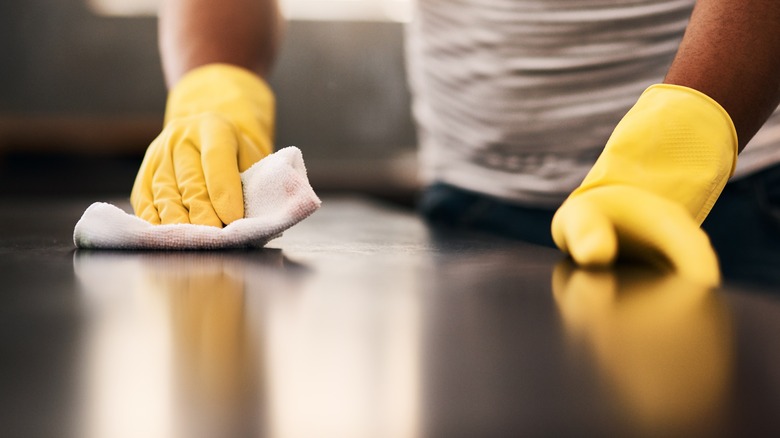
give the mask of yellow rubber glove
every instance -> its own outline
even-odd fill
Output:
[[[274,120],[274,96],[269,87],[255,74],[241,68],[224,64],[211,64],[191,70],[173,87],[168,97],[163,131],[149,146],[135,181],[131,195],[131,203],[138,216],[154,224],[189,223],[221,227],[244,216],[242,187],[239,174],[271,152]]]
[[[605,266],[614,262],[618,256],[669,265],[678,273],[701,284],[715,286],[721,281],[717,258],[705,233],[699,228],[722,191],[736,164],[738,143],[735,129],[729,116],[719,104],[704,94],[686,87],[658,83],[648,88],[617,126],[599,158],[579,188],[574,191],[555,214],[552,224],[552,235],[556,245],[582,266]]]

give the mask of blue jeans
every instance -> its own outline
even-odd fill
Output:
[[[780,164],[728,184],[702,226],[709,236],[719,256],[724,276],[741,281],[753,283],[780,285]],[[442,183],[435,183],[425,189],[418,204],[418,209],[424,218],[432,224],[446,227],[478,230],[553,248],[550,227],[555,209],[532,208],[511,203]]]

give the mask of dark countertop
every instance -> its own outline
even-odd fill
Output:
[[[768,285],[750,285],[727,278],[721,291],[700,291],[671,276],[627,266],[612,272],[575,271],[555,250],[490,236],[428,228],[411,212],[360,198],[325,198],[322,209],[261,251],[156,253],[75,251],[71,239],[73,225],[91,200],[0,200],[0,275],[3,304],[0,308],[0,416],[4,437],[147,437],[276,436],[287,437],[662,436],[780,436],[780,294]]]

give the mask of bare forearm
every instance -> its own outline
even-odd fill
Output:
[[[665,79],[666,83],[687,86],[705,93],[721,104],[731,116],[738,134],[741,151],[777,106],[780,101],[780,0],[698,0],[689,25],[676,57]]]
[[[160,47],[166,81],[169,86],[174,84],[188,71],[201,65],[217,62],[228,63],[247,68],[265,76],[269,73],[276,53],[281,24],[276,0],[164,0],[160,12]]]

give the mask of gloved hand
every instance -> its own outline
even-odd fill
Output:
[[[168,98],[163,131],[148,148],[132,189],[131,202],[136,215],[154,224],[189,223],[221,227],[244,216],[243,193],[239,174],[271,152],[274,120],[274,96],[269,87],[255,74],[241,68],[224,64],[211,64],[191,70],[172,89]]]
[[[579,188],[574,191],[554,215],[551,229],[554,241],[561,250],[571,255],[576,263],[585,266],[605,266],[614,262],[618,256],[669,265],[680,275],[704,285],[715,286],[721,281],[717,258],[705,233],[699,228],[720,194],[736,165],[738,143],[735,129],[729,116],[719,104],[704,94],[686,87],[658,83],[648,88],[617,126],[599,158]]]

